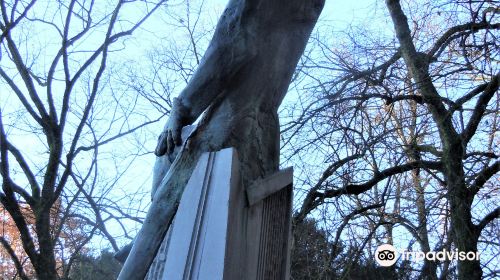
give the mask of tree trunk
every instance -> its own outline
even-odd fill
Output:
[[[236,148],[240,160],[242,183],[247,186],[254,180],[276,171],[279,163],[279,126],[277,110],[286,93],[291,77],[324,4],[324,0],[294,0],[290,1],[242,0],[235,0],[230,2],[221,18],[204,60],[211,60],[217,52],[212,46],[224,45],[213,40],[222,40],[235,34],[244,34],[246,40],[243,53],[250,53],[250,59],[243,59],[244,63],[232,69],[222,69],[231,75],[230,79],[205,85],[210,91],[217,92],[216,98],[211,101],[205,115],[186,142],[158,189],[144,223],[120,274],[119,279],[143,279],[170,224],[178,206],[183,190],[200,155],[204,152],[215,151],[228,147]],[[207,66],[202,62],[194,77],[214,75],[210,73],[203,75],[203,71],[214,71],[214,66]],[[227,58],[214,59],[214,63],[224,62]],[[224,57],[234,54],[225,50]],[[201,91],[195,98],[204,98]],[[189,83],[196,84],[197,80]]]
[[[451,229],[453,232],[453,241],[459,252],[477,252],[478,235],[475,226],[472,222],[471,210],[473,197],[466,185],[463,169],[462,156],[464,153],[462,143],[458,138],[454,143],[445,143],[443,150],[443,160],[445,176],[448,190],[447,196],[450,204],[451,220]],[[479,260],[458,260],[458,273],[459,279],[467,280],[482,279],[482,271]]]
[[[54,248],[52,238],[50,234],[52,231],[50,228],[50,214],[42,210],[38,216],[36,220],[36,225],[38,241],[40,252],[38,255],[38,259],[36,263],[33,263],[37,276],[41,279],[54,280],[59,278],[57,274],[55,257],[54,252]]]
[[[438,128],[439,134],[443,149],[442,156],[443,169],[447,190],[447,197],[450,203],[451,217],[451,228],[453,232],[453,241],[459,252],[477,252],[478,235],[476,232],[476,228],[472,222],[471,209],[473,195],[466,186],[462,160],[465,150],[464,143],[461,136],[453,126],[452,115],[444,105],[442,99],[434,85],[429,74],[429,58],[424,54],[418,53],[414,44],[407,18],[403,11],[399,0],[386,0],[400,46],[403,59],[420,93]],[[466,280],[481,279],[482,273],[479,260],[462,260],[458,259],[458,276],[460,280]]]
[[[422,251],[426,253],[431,251],[428,234],[427,221],[427,212],[425,204],[425,191],[424,187],[421,182],[422,178],[421,179],[418,169],[412,171],[412,179],[413,183],[416,193],[416,202],[418,221],[418,225],[417,232],[420,239],[419,241]],[[422,268],[420,279],[431,280],[437,280],[437,266],[436,262],[425,259]]]

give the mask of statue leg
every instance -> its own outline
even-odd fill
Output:
[[[151,201],[152,201],[157,190],[161,182],[167,173],[170,168],[171,165],[177,155],[179,151],[180,147],[175,147],[174,152],[171,154],[166,154],[162,156],[158,157],[156,157],[156,159],[153,171],[153,176],[151,194]]]
[[[156,191],[170,168],[171,165],[177,156],[181,149],[181,146],[176,146],[171,154],[166,154],[162,156],[156,158],[155,164],[153,170],[153,176],[151,194],[151,200],[153,200]],[[117,252],[115,253],[114,258],[123,264],[126,260],[128,256],[133,245],[133,241],[132,241]],[[185,141],[195,126],[191,125],[192,126],[187,126],[182,129],[182,141]]]

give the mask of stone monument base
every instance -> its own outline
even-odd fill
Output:
[[[235,149],[229,148],[216,152],[206,153],[201,156],[185,189],[175,217],[162,243],[145,279],[151,280],[156,279],[175,280],[188,279],[225,280],[289,279],[291,215],[292,207],[292,169],[288,168],[255,182],[245,190],[240,181],[239,164]]]

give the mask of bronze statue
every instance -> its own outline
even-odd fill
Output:
[[[215,151],[228,147],[234,147],[237,151],[244,186],[250,183],[254,180],[277,171],[279,162],[279,123],[277,113],[278,108],[285,95],[293,73],[323,6],[325,0],[231,0],[220,19],[208,48],[198,68],[186,87],[174,102],[171,114],[164,130],[160,135],[155,154],[160,157],[157,161],[153,190],[153,201],[143,226],[127,259],[118,279],[143,279],[154,256],[173,218],[183,191],[199,156],[204,152]],[[182,144],[181,133],[183,127],[192,123],[201,116],[198,124]],[[173,152],[176,148],[178,152],[174,159]]]

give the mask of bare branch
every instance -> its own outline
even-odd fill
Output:
[[[30,184],[32,191],[32,195],[35,200],[39,199],[40,193],[40,187],[31,169],[21,153],[16,147],[9,142],[7,142],[7,148],[14,157],[19,164]]]
[[[82,147],[77,148],[74,153],[75,156],[79,153],[83,151],[89,151],[101,146],[109,143],[115,140],[132,133],[138,130],[139,129],[151,124],[154,123],[158,122],[162,117],[157,118],[157,119],[145,122],[131,129],[124,132],[119,133],[111,137],[99,142],[96,142],[94,145]]]
[[[31,105],[22,92],[15,83],[7,74],[3,69],[4,68],[0,67],[0,75],[7,83],[14,92],[25,108],[35,121],[43,127],[45,127],[45,125],[41,118],[35,111]]]
[[[17,46],[13,39],[11,38],[10,33],[5,33],[7,34],[5,37],[7,41],[7,45],[10,52],[12,56],[13,61],[28,91],[30,97],[33,102],[37,108],[43,122],[47,122],[49,120],[49,116],[41,100],[40,99],[35,87],[34,83],[29,70],[22,58]]]
[[[492,24],[484,21],[479,23],[471,22],[464,24],[452,27],[445,32],[436,42],[431,49],[426,53],[431,57],[435,57],[435,58],[439,57],[444,48],[452,41],[462,36],[464,31],[479,32],[477,31],[488,29],[488,30],[495,29],[500,29],[500,23]]]
[[[467,144],[476,132],[479,124],[485,112],[489,102],[499,87],[500,77],[500,73],[497,73],[488,84],[488,85],[484,90],[484,92],[480,95],[468,124],[464,131],[460,134],[465,144]]]
[[[300,221],[309,213],[324,201],[325,199],[330,198],[338,197],[342,195],[358,195],[369,190],[380,182],[394,175],[406,172],[418,168],[425,168],[439,170],[443,167],[440,162],[424,161],[416,161],[413,162],[389,168],[374,174],[370,180],[362,184],[349,184],[341,188],[325,190],[324,192],[320,192],[317,190],[311,189],[308,194],[303,203],[300,211],[295,216],[295,220]]]
[[[500,172],[500,161],[496,161],[491,165],[485,168],[480,172],[476,175],[474,183],[471,185],[470,190],[472,194],[476,194],[487,181],[493,176],[497,173]]]
[[[478,225],[476,225],[477,234],[479,235],[484,228],[491,222],[495,219],[496,219],[500,217],[500,207],[497,207],[496,209],[489,213],[480,221]]]
[[[394,24],[394,26],[398,40],[401,46],[400,49],[405,62],[413,77],[425,101],[429,104],[429,108],[438,126],[441,135],[451,138],[457,134],[452,123],[451,116],[443,105],[442,100],[430,78],[428,70],[428,58],[418,53],[413,42],[410,29],[408,25],[407,17],[405,15],[398,0],[387,0],[386,2]]]
[[[15,266],[20,278],[24,280],[29,280],[24,271],[23,266],[16,255],[15,251],[12,248],[7,240],[2,236],[0,236],[0,242],[3,246],[14,263]]]

